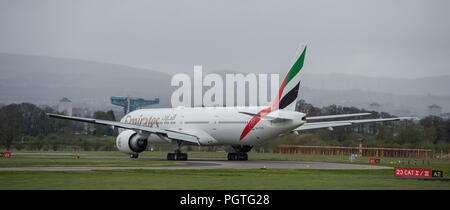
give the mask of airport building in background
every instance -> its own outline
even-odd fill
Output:
[[[64,97],[59,101],[58,108],[58,112],[63,114],[65,115],[72,116],[72,100],[71,102],[68,98]]]
[[[434,116],[440,116],[442,111],[442,108],[439,106],[435,104],[431,104],[433,105],[428,106],[429,111],[429,115]]]

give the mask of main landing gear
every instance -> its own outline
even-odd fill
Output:
[[[246,145],[240,145],[236,146],[232,146],[231,151],[233,152],[229,152],[228,155],[228,160],[248,160],[248,156],[247,153],[248,152],[252,149],[252,146]]]
[[[130,158],[137,159],[139,155],[140,154],[132,154],[131,153]]]
[[[179,152],[172,153],[168,153],[167,155],[167,159],[170,160],[187,160],[187,153],[182,153],[178,151]]]
[[[178,141],[173,143],[175,153],[168,153],[167,156],[167,160],[187,160],[188,156],[187,153],[181,153],[180,149],[182,141]]]
[[[241,152],[239,153],[228,153],[228,160],[248,160],[248,156],[247,153]]]

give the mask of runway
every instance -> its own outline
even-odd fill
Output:
[[[105,170],[136,169],[260,169],[264,168],[269,169],[341,169],[345,170],[354,169],[392,169],[392,167],[368,165],[338,163],[318,162],[294,161],[281,161],[259,160],[237,161],[229,161],[225,159],[203,158],[192,158],[187,161],[174,161],[179,163],[183,163],[184,165],[171,166],[139,167],[141,166],[119,167],[104,167],[100,166],[84,167],[10,167],[0,168],[0,171],[82,171]],[[79,158],[94,159],[130,159],[123,157],[93,156],[83,156]],[[137,160],[138,161],[152,160],[155,161],[167,161],[165,158],[145,157]],[[46,156],[40,155],[38,156],[26,156],[29,158],[43,158],[47,157],[56,158],[68,158],[63,156]]]

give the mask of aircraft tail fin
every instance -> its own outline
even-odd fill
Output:
[[[282,109],[295,110],[296,100],[297,102],[298,93],[300,86],[300,72],[303,66],[306,52],[306,45],[301,45],[299,53],[296,60],[289,71],[280,87],[280,88],[276,97],[273,104],[272,109]]]

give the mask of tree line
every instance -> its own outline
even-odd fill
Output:
[[[450,119],[446,120],[436,116],[428,116],[417,121],[408,120],[400,121],[384,122],[368,124],[363,124],[347,127],[335,127],[332,132],[326,129],[321,129],[303,132],[299,135],[290,134],[282,136],[271,142],[265,145],[261,145],[255,149],[262,151],[279,152],[278,145],[282,144],[287,145],[329,146],[343,146],[354,147],[358,146],[361,139],[365,147],[406,148],[413,148],[432,149],[436,151],[443,151],[448,152],[450,149]],[[296,110],[306,113],[309,116],[313,116],[356,113],[368,112],[373,114],[359,118],[387,118],[396,116],[383,112],[378,112],[352,107],[346,107],[335,105],[326,106],[321,108],[317,107],[305,102],[303,99],[297,102]],[[347,118],[351,120],[356,118]]]
[[[81,148],[85,150],[106,149],[110,150],[114,149],[114,140],[113,136],[118,133],[110,127],[86,125],[84,123],[57,119],[48,117],[45,113],[57,113],[51,107],[40,108],[33,104],[27,103],[20,104],[11,104],[0,108],[0,149],[3,148],[9,150],[13,147],[17,149],[39,150],[44,149],[55,150],[59,150],[63,147]],[[102,111],[98,111],[93,114],[94,119],[115,120],[114,114],[111,110],[106,112]]]
[[[10,150],[11,148],[33,150],[60,150],[66,148],[88,150],[114,150],[117,131],[108,126],[94,125],[89,125],[79,122],[49,118],[45,113],[57,113],[50,107],[41,108],[29,103],[7,105],[0,108],[0,149]],[[365,147],[381,147],[428,148],[447,151],[450,149],[450,120],[432,116],[428,116],[417,122],[413,121],[386,122],[373,124],[367,124],[348,127],[337,127],[332,131],[325,129],[314,130],[300,133],[300,135],[288,134],[266,144],[254,148],[258,151],[265,151],[278,152],[278,144],[302,145],[357,146],[362,139]],[[370,111],[353,107],[346,107],[334,105],[319,108],[300,100],[297,104],[297,110],[305,113],[310,116],[354,113],[363,112],[369,112],[373,114],[367,118],[394,117],[388,113]],[[92,118],[116,121],[113,111],[95,111]]]

